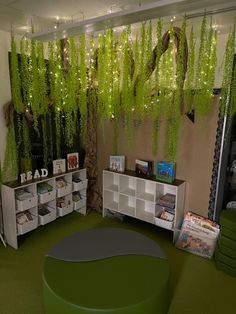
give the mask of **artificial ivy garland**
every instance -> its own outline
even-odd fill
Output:
[[[233,116],[234,110],[230,110],[230,103],[231,87],[233,75],[233,64],[234,60],[235,42],[235,24],[233,30],[229,35],[226,47],[226,51],[225,55],[224,66],[223,79],[221,93],[220,113],[222,117],[229,114]]]
[[[189,46],[188,63],[186,76],[185,85],[185,99],[184,97],[185,105],[185,111],[186,113],[190,113],[193,109],[194,94],[195,84],[195,45],[193,27],[191,29],[189,42]]]

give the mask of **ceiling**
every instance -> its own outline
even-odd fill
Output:
[[[31,24],[34,24],[34,32],[43,32],[54,28],[63,26],[63,24],[67,24],[75,23],[97,17],[122,11],[138,8],[155,2],[163,4],[169,3],[180,2],[177,0],[121,0],[85,0],[87,1],[78,0],[0,0],[0,30],[10,31],[12,28],[15,33],[24,34],[31,29]],[[221,7],[228,8],[235,7],[235,9],[227,13],[223,13],[215,15],[213,21],[219,28],[219,32],[228,32],[233,23],[236,12],[236,1],[222,0],[222,4],[214,4],[218,1],[207,0],[203,2],[207,9],[217,9]],[[194,4],[194,11],[186,12],[178,10],[178,3],[175,7],[175,11],[178,19],[178,14],[182,14],[181,18],[184,13],[190,14],[196,12],[203,12],[202,2],[190,0],[187,3]],[[195,20],[197,21],[194,23],[199,23],[199,19],[191,19],[193,24]]]

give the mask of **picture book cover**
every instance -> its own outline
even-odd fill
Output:
[[[66,172],[65,159],[56,159],[58,160],[53,160],[53,174],[60,174]]]
[[[80,153],[77,152],[73,153],[67,154],[67,170],[69,170],[78,169],[79,167],[79,154]]]
[[[169,183],[173,183],[173,182],[175,178],[175,165],[174,163],[160,162],[156,162],[156,179],[161,181]]]
[[[122,172],[126,171],[125,170],[125,156],[110,156],[110,165],[109,169],[113,171]]]
[[[138,174],[143,175],[149,177],[153,175],[153,161],[147,160],[142,160],[136,159],[135,162],[135,172]]]

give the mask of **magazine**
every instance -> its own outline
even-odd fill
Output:
[[[177,248],[185,250],[192,253],[203,257],[210,258],[213,256],[217,240],[220,230],[218,224],[206,218],[188,211],[185,217],[182,226],[179,237],[175,244]]]

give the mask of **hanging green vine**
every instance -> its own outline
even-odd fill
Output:
[[[221,93],[220,112],[221,116],[228,115],[229,113],[232,115],[234,110],[230,110],[230,102],[231,88],[233,72],[234,50],[235,52],[235,24],[233,30],[229,35],[226,47],[223,76],[222,86]]]
[[[66,94],[65,81],[64,76],[62,70],[62,58],[61,43],[59,40],[54,43],[49,44],[49,68],[50,96],[51,100],[54,106],[56,132],[55,131],[56,139],[56,152],[57,158],[61,158],[61,137],[62,133],[61,126],[62,128],[61,119],[61,112],[63,109],[63,104],[65,104]]]
[[[30,77],[31,86],[30,90],[31,108],[34,118],[34,128],[38,135],[39,137],[38,118],[40,111],[40,98],[39,83],[38,85],[39,79],[38,67],[37,56],[37,48],[36,43],[33,39],[31,42],[31,58]]]
[[[10,117],[10,124],[8,128],[6,142],[6,147],[4,160],[3,164],[2,175],[2,179],[4,183],[12,181],[17,179],[19,173],[18,164],[18,153],[15,136],[14,123],[13,112]]]
[[[112,98],[112,106],[111,111],[112,109],[113,128],[114,132],[113,133],[113,154],[117,155],[117,149],[118,144],[117,143],[119,130],[119,126],[120,108],[120,87],[119,89],[120,83],[119,69],[118,56],[118,46],[119,45],[115,44],[113,45],[112,58],[113,67],[112,74],[113,81]]]
[[[135,114],[137,118],[142,119],[145,115],[145,106],[144,108],[145,102],[145,90],[144,86],[145,78],[145,60],[146,42],[146,38],[145,23],[142,23],[141,30],[141,35],[139,52],[140,54],[139,59],[139,63],[136,65],[138,69],[137,74],[138,72],[138,78],[135,91],[136,96],[135,101]]]
[[[166,139],[166,149],[167,147],[166,155],[170,161],[175,161],[176,155],[177,146],[179,130],[181,111],[180,109],[182,104],[183,98],[184,73],[184,61],[185,39],[186,25],[186,21],[184,18],[180,32],[179,47],[178,53],[177,57],[176,72],[175,78],[176,77],[174,96],[173,94],[173,101],[171,105],[170,118],[167,122],[166,130],[167,134]]]
[[[47,86],[46,79],[46,67],[44,55],[44,47],[42,42],[38,42],[37,45],[37,51],[38,75],[38,89],[39,93],[38,97],[39,105],[39,114],[43,114],[43,115],[47,112],[48,108]]]
[[[201,84],[199,84],[199,89],[197,93],[196,106],[196,111],[201,115],[205,115],[207,114],[212,103],[213,92],[215,77],[215,71],[217,63],[216,51],[217,37],[217,32],[213,30],[212,23],[211,23],[209,32],[206,40],[204,39],[202,46],[204,46],[204,52],[201,60],[199,60],[201,66],[199,65],[201,72],[199,76],[201,80]]]
[[[149,66],[150,65],[152,64],[152,24],[150,20],[149,23],[146,29],[146,44],[144,63],[145,68],[144,85],[144,101],[145,115],[147,116],[151,111],[152,90],[152,71]]]
[[[66,79],[67,85],[67,94],[65,103],[64,107],[65,117],[65,134],[67,146],[72,147],[77,124],[77,118],[78,104],[77,100],[78,92],[78,81],[77,68],[78,56],[76,47],[74,37],[70,37],[69,41],[68,54],[68,58],[69,66],[67,75]]]
[[[21,169],[25,172],[31,170],[32,170],[32,166],[31,149],[31,144],[29,134],[29,130],[27,122],[25,118],[23,118],[23,153],[24,169]]]
[[[24,110],[24,105],[22,101],[21,88],[20,74],[18,61],[18,57],[16,49],[16,44],[14,36],[12,34],[11,41],[11,87],[12,99],[14,107],[17,113],[22,113]]]
[[[43,161],[44,167],[47,167],[49,162],[49,156],[48,141],[49,136],[50,138],[50,133],[48,132],[46,116],[41,118],[42,130],[43,148]]]
[[[233,117],[236,112],[236,65],[234,65],[232,80],[231,87],[230,104],[228,112],[229,117]]]
[[[158,141],[158,137],[159,123],[161,112],[161,105],[160,96],[161,92],[160,79],[160,67],[162,51],[162,20],[158,19],[157,23],[156,32],[157,43],[156,50],[156,59],[155,80],[155,85],[154,89],[155,91],[153,99],[152,123],[152,151],[154,155],[157,153]]]
[[[195,45],[193,27],[191,30],[189,42],[188,64],[185,83],[185,112],[187,113],[191,112],[193,108],[194,94],[193,94],[195,87]]]
[[[161,73],[160,78],[160,83],[163,87],[162,88],[160,96],[163,104],[163,113],[165,114],[166,122],[165,152],[168,158],[172,158],[172,153],[173,149],[170,143],[171,130],[170,125],[173,121],[173,110],[172,105],[173,107],[174,92],[176,88],[176,84],[175,65],[174,67],[175,59],[175,52],[174,33],[173,24],[171,23],[169,31],[169,44],[168,48],[162,57],[161,67],[160,72]]]
[[[133,110],[132,112],[133,104],[133,87],[131,79],[131,56],[130,52],[132,48],[130,43],[131,27],[127,26],[122,33],[121,40],[121,110],[124,115],[125,129],[126,137],[129,143],[131,142],[131,136],[132,122]]]
[[[79,107],[81,118],[80,116],[81,122],[81,132],[84,136],[86,132],[87,108],[87,77],[86,70],[87,72],[86,61],[86,44],[85,35],[80,35],[79,40],[80,44],[79,49],[80,64],[79,65],[80,80],[79,97]]]
[[[30,102],[31,101],[29,95],[30,80],[29,69],[29,43],[27,39],[26,38],[22,38],[20,44],[20,62],[20,73],[22,89],[23,97],[23,102],[26,108],[26,110],[30,110],[31,105]]]

